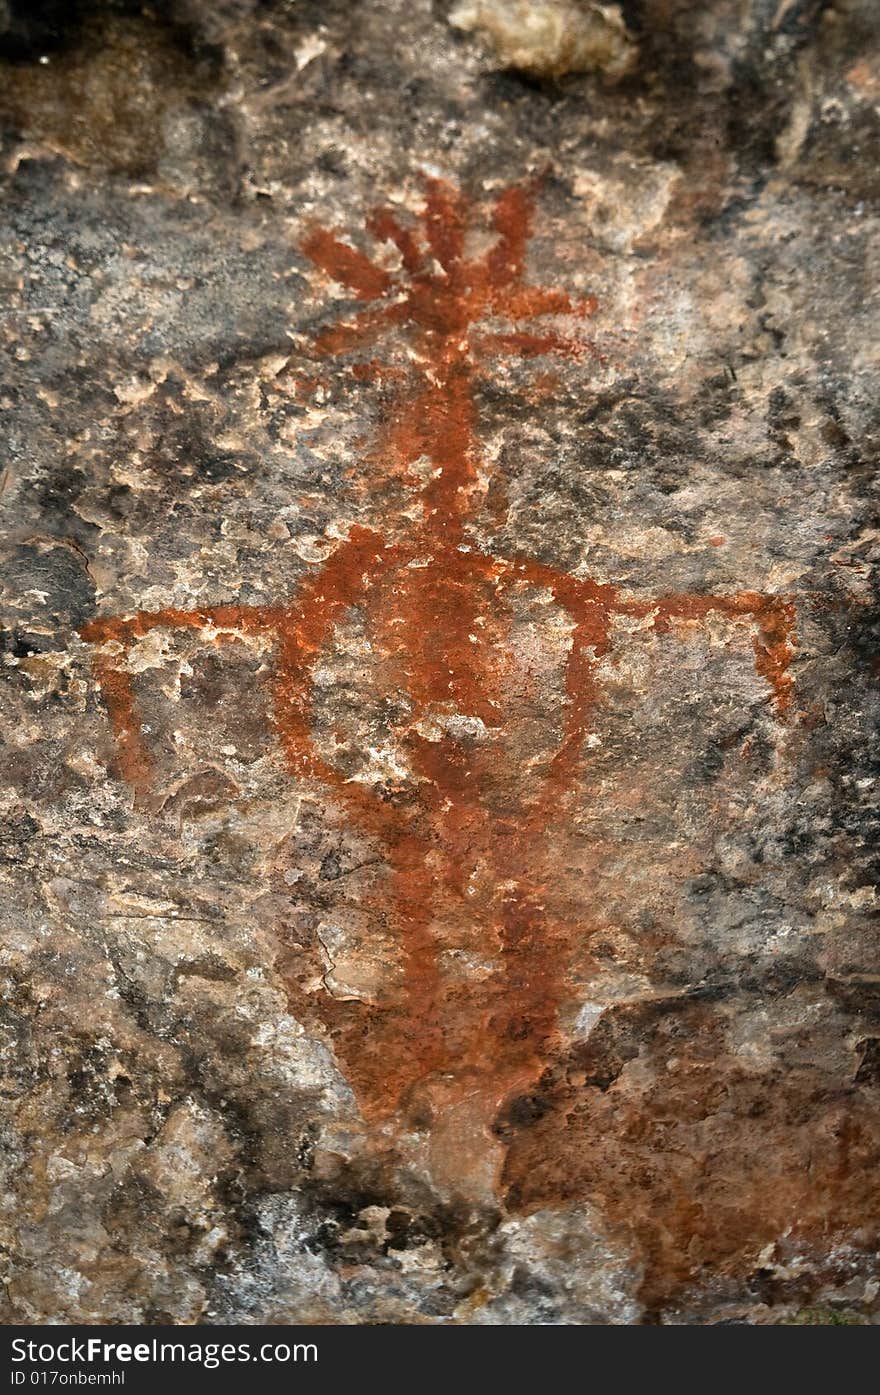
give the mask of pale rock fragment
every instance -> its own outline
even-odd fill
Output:
[[[599,72],[611,80],[619,80],[633,67],[637,52],[636,46],[623,21],[619,6],[582,3],[577,0],[513,0],[465,0],[450,14],[450,22],[459,29],[478,32],[492,43],[502,67],[526,72],[542,78],[558,78],[572,73]]]

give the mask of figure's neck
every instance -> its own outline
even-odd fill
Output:
[[[432,468],[430,477],[420,495],[424,511],[423,537],[435,547],[457,546],[464,535],[464,526],[470,512],[472,497],[477,480],[477,452],[473,365],[466,347],[461,340],[443,339],[423,370],[425,387],[414,406],[421,419],[414,423]]]

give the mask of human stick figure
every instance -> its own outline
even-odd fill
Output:
[[[383,209],[366,224],[375,240],[397,249],[397,275],[323,228],[313,229],[301,245],[309,259],[364,306],[355,316],[320,331],[313,343],[318,357],[357,354],[391,331],[406,337],[412,367],[391,405],[378,456],[413,496],[405,516],[369,526],[360,525],[279,605],[160,610],[91,620],[80,634],[96,647],[94,670],[116,733],[119,771],[144,800],[153,776],[127,660],[132,646],[153,629],[195,629],[210,644],[241,635],[260,635],[274,650],[272,719],[288,768],[296,779],[323,787],[351,821],[381,848],[387,865],[381,915],[400,952],[403,982],[389,1004],[326,997],[322,1014],[366,1118],[381,1122],[404,1116],[434,1122],[459,1118],[458,1132],[487,1125],[506,1099],[534,1081],[555,1040],[565,984],[568,927],[547,910],[544,894],[551,858],[547,832],[573,792],[597,701],[596,667],[610,651],[614,618],[628,615],[658,635],[716,613],[751,629],[757,673],[766,681],[776,716],[783,721],[791,705],[796,612],[789,598],[749,591],[731,595],[666,594],[649,599],[628,598],[614,585],[577,577],[521,556],[499,557],[474,546],[468,529],[482,490],[474,376],[482,359],[494,354],[579,356],[593,349],[557,326],[587,321],[597,301],[526,283],[525,258],[534,212],[534,189],[516,185],[499,195],[492,212],[493,243],[476,257],[466,253],[470,207],[449,183],[427,178],[419,229]],[[386,690],[403,698],[407,718],[396,734],[409,782],[408,798],[396,800],[345,774],[314,740],[314,671],[352,610],[361,611]],[[506,712],[504,655],[514,607],[538,593],[570,630],[563,676],[565,702],[557,743],[527,796],[514,798],[499,792]],[[473,982],[452,980],[441,964],[440,922],[468,924],[468,934],[486,947],[494,968]],[[472,870],[480,864],[489,884],[475,901]]]

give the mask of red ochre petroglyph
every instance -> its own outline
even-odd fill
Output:
[[[367,222],[373,238],[396,248],[402,270],[395,276],[324,228],[311,231],[302,248],[316,266],[364,305],[357,314],[322,331],[314,341],[318,357],[358,352],[392,329],[408,337],[415,383],[401,390],[391,409],[380,457],[411,489],[418,508],[382,527],[357,526],[289,601],[277,606],[165,610],[92,620],[81,636],[99,647],[95,671],[116,733],[120,773],[142,795],[151,785],[151,762],[140,731],[133,680],[124,660],[133,643],[155,628],[198,630],[215,641],[238,634],[259,634],[274,646],[273,718],[291,775],[326,788],[355,826],[377,842],[388,864],[382,915],[398,944],[403,983],[392,1004],[326,999],[321,1014],[367,1119],[433,1117],[435,1128],[486,1128],[506,1099],[534,1082],[555,1042],[571,927],[548,908],[545,889],[553,867],[548,831],[572,793],[596,705],[596,667],[609,651],[614,617],[633,616],[658,635],[716,614],[750,627],[756,664],[780,719],[791,705],[794,610],[787,599],[751,592],[729,595],[666,594],[648,600],[627,598],[614,586],[577,578],[526,558],[489,556],[469,543],[467,526],[481,492],[474,386],[478,364],[492,354],[575,355],[591,349],[572,330],[592,316],[597,302],[525,283],[525,258],[533,211],[532,191],[511,187],[494,203],[492,246],[476,258],[466,255],[468,206],[449,184],[429,178],[418,232],[384,209]],[[406,696],[411,716],[402,740],[416,782],[414,799],[396,803],[339,771],[315,742],[313,671],[352,608],[361,610],[388,683]],[[460,715],[497,734],[504,713],[504,653],[515,602],[530,592],[548,595],[571,629],[564,674],[565,706],[558,743],[529,797],[499,799],[497,765],[506,755],[490,741],[470,750],[450,725],[425,735],[424,720]],[[476,919],[494,970],[452,983],[442,969],[436,925]],[[467,871],[477,862],[488,868],[492,887],[476,906],[468,898]],[[487,319],[508,328],[481,332]]]

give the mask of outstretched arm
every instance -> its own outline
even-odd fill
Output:
[[[347,610],[383,576],[396,554],[374,530],[355,525],[322,566],[305,579],[280,624],[275,685],[275,721],[288,764],[293,772],[332,781],[333,773],[315,754],[311,740],[312,714],[313,664]]]
[[[674,620],[697,620],[712,612],[750,621],[755,628],[754,643],[756,672],[769,684],[777,713],[783,717],[791,705],[793,680],[789,671],[796,647],[796,612],[793,603],[784,597],[755,592],[744,592],[731,596],[702,596],[684,593],[662,596],[651,602],[620,602],[614,607],[618,613],[652,617],[652,629],[659,633],[668,633]]]
[[[278,619],[284,613],[280,608],[227,605],[189,610],[168,607],[154,612],[141,611],[130,617],[113,616],[96,618],[86,623],[80,630],[80,637],[88,643],[99,644],[116,641],[129,646],[155,628],[210,630],[217,632],[218,637],[247,633],[251,634],[271,631],[277,627]]]
[[[79,632],[82,639],[99,647],[92,660],[93,670],[110,717],[116,739],[118,767],[121,775],[133,788],[138,803],[147,795],[152,776],[152,762],[142,737],[133,680],[128,664],[129,651],[136,642],[154,629],[163,628],[171,630],[188,629],[211,632],[213,639],[229,638],[239,634],[269,633],[277,629],[282,612],[272,608],[222,606],[195,610],[168,608],[154,612],[141,612],[131,617],[99,617],[88,622]]]

